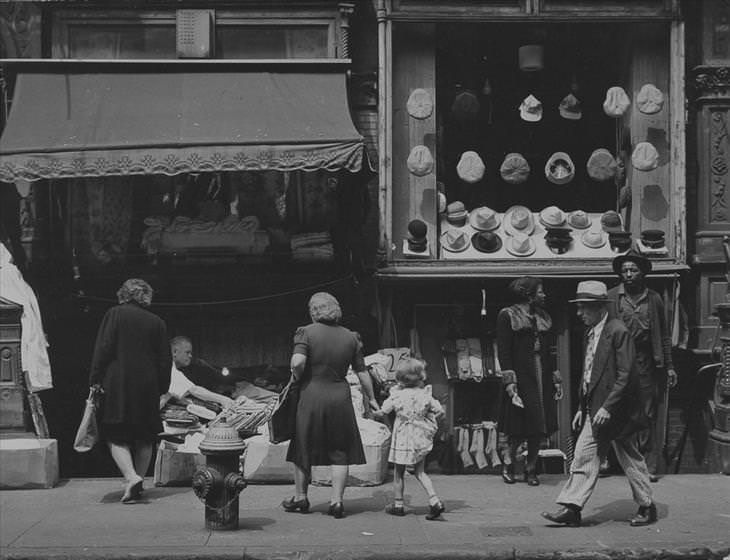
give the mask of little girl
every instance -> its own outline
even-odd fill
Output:
[[[414,466],[415,476],[428,495],[430,508],[425,519],[432,520],[438,518],[446,509],[436,494],[430,477],[425,473],[424,460],[433,447],[433,439],[438,427],[436,420],[444,411],[442,405],[432,397],[430,385],[424,386],[425,378],[425,363],[416,359],[407,359],[400,362],[396,371],[396,379],[399,385],[392,387],[390,395],[381,406],[381,415],[393,411],[397,412],[392,432],[389,462],[394,463],[394,502],[385,508],[387,514],[404,517],[405,513],[403,498],[404,488],[404,477],[406,466]]]

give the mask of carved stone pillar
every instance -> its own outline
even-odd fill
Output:
[[[340,15],[340,49],[339,58],[350,59],[350,19],[354,12],[355,7],[355,3],[347,3],[343,2],[338,4],[338,7]]]

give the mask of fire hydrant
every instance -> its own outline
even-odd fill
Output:
[[[205,504],[205,514],[206,528],[213,530],[233,530],[238,528],[239,516],[239,494],[246,487],[246,483],[239,471],[240,467],[240,456],[246,445],[234,427],[224,418],[221,422],[211,427],[208,433],[199,446],[200,452],[206,456],[206,466],[199,469],[193,476],[192,485],[194,492]]]

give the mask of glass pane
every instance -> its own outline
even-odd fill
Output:
[[[294,26],[259,26],[241,25],[239,26],[219,26],[216,31],[216,54],[218,58],[272,59],[285,58],[328,58],[328,27],[324,25]]]
[[[157,25],[153,26],[127,25],[99,25],[77,24],[68,26],[69,46],[69,58],[139,59],[176,58],[176,38],[174,25]]]

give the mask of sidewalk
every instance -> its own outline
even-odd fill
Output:
[[[292,485],[252,485],[243,491],[240,501],[240,530],[230,532],[206,531],[203,507],[190,488],[147,488],[144,502],[134,505],[122,505],[120,479],[67,479],[54,489],[0,491],[0,558],[87,558],[190,559],[194,558],[241,559],[387,559],[568,558],[575,560],[593,558],[663,558],[722,559],[730,556],[730,478],[722,475],[671,475],[653,485],[660,518],[656,525],[632,529],[626,521],[635,511],[626,480],[620,475],[602,479],[584,512],[584,527],[576,528],[547,526],[539,512],[555,508],[554,500],[564,479],[562,475],[542,475],[539,488],[521,484],[506,486],[498,476],[436,476],[433,481],[448,510],[440,521],[425,521],[426,501],[415,479],[408,475],[406,502],[412,513],[402,518],[385,515],[382,510],[392,498],[391,486],[346,489],[346,517],[340,521],[326,516],[330,488],[313,487],[310,496],[314,512],[308,515],[285,513],[278,504],[292,493]]]

